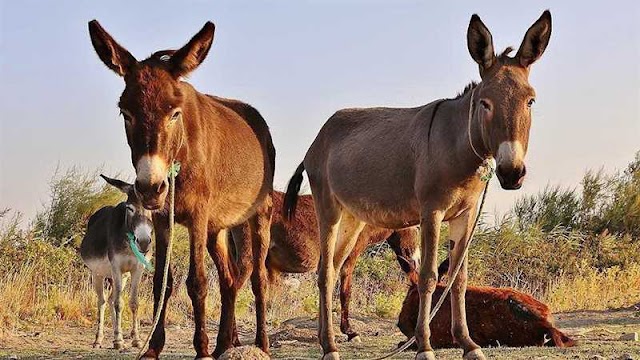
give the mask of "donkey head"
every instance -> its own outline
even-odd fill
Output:
[[[134,235],[137,246],[142,253],[148,253],[152,239],[153,231],[153,226],[151,216],[151,211],[145,209],[136,194],[133,185],[117,179],[110,178],[101,174],[100,176],[108,183],[127,195],[125,203],[125,216],[124,221],[125,227],[125,231]]]
[[[467,36],[468,48],[472,58],[478,63],[482,81],[475,90],[474,100],[474,121],[480,124],[481,133],[485,149],[482,149],[496,158],[497,166],[496,172],[502,187],[506,189],[517,189],[521,187],[526,171],[524,159],[528,146],[529,133],[531,122],[531,108],[535,101],[535,91],[528,81],[530,66],[541,57],[548,44],[552,30],[551,13],[547,10],[527,31],[521,44],[514,58],[507,55],[513,50],[509,47],[500,55],[495,55],[491,33],[475,13],[470,20]]]
[[[138,61],[123,47],[118,44],[100,25],[97,21],[93,20],[89,24],[90,37],[95,50],[103,63],[117,74],[124,78],[125,87],[118,104],[124,120],[127,139],[131,150],[131,159],[136,172],[135,190],[146,209],[155,210],[164,206],[168,188],[167,173],[172,161],[176,158],[185,137],[183,119],[183,113],[192,113],[197,110],[188,108],[188,88],[180,79],[196,69],[205,58],[212,44],[215,26],[210,21],[185,45],[177,51],[158,51],[144,61]]]

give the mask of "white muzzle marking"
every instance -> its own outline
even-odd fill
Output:
[[[152,228],[149,224],[145,223],[144,223],[137,225],[134,230],[134,234],[137,240],[138,239],[151,239],[152,233]]]
[[[498,149],[496,158],[496,162],[498,166],[502,165],[510,167],[516,166],[524,163],[524,150],[522,144],[518,141],[505,141],[500,144]]]
[[[150,184],[158,184],[164,181],[167,176],[168,166],[164,159],[157,155],[143,155],[136,164],[136,179],[138,182]]]

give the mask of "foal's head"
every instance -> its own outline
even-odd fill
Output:
[[[181,78],[197,68],[207,55],[212,43],[215,27],[210,21],[184,46],[176,51],[158,51],[144,61],[138,61],[123,47],[118,44],[100,25],[95,19],[89,23],[89,30],[93,46],[103,63],[117,74],[124,78],[125,88],[118,103],[124,122],[133,165],[136,171],[136,179],[134,188],[146,209],[156,210],[163,206],[168,191],[167,174],[171,162],[176,157],[185,136],[184,132],[183,115],[188,97],[181,82]]]
[[[107,177],[101,174],[100,176],[108,183],[128,196],[125,202],[125,213],[124,217],[125,231],[134,235],[136,244],[142,253],[148,253],[152,239],[153,231],[153,227],[151,217],[151,212],[143,207],[134,190],[133,185],[120,180]]]
[[[526,171],[524,159],[528,146],[529,133],[531,122],[531,108],[535,101],[535,91],[528,81],[530,66],[541,57],[548,44],[552,30],[551,13],[547,10],[527,31],[521,44],[514,58],[507,55],[513,50],[509,48],[500,55],[495,55],[491,33],[476,14],[472,16],[467,33],[468,48],[472,57],[479,65],[482,81],[475,90],[474,101],[475,114],[473,121],[479,122],[484,142],[485,151],[496,157],[497,167],[496,172],[503,189],[517,189],[521,187]]]

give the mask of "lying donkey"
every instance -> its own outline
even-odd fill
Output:
[[[94,347],[100,347],[103,339],[104,317],[105,308],[104,279],[112,279],[113,287],[109,300],[112,306],[112,319],[114,331],[114,349],[120,349],[124,346],[121,325],[122,297],[122,290],[125,286],[127,277],[122,275],[131,274],[131,290],[129,304],[132,314],[132,346],[137,347],[141,345],[138,333],[139,324],[138,313],[138,290],[144,266],[136,257],[130,245],[129,236],[134,241],[140,253],[144,254],[146,261],[150,259],[151,255],[150,250],[153,228],[151,218],[151,211],[145,210],[136,196],[132,184],[100,175],[106,182],[115,187],[127,195],[127,199],[115,206],[106,206],[100,209],[90,217],[85,235],[80,247],[80,253],[84,263],[90,268],[92,275],[93,285],[98,297],[98,327],[95,340]]]
[[[301,195],[298,202],[296,214],[290,221],[285,221],[279,211],[274,211],[271,226],[271,241],[266,260],[266,266],[270,284],[278,281],[282,273],[303,273],[316,271],[320,258],[320,246],[317,221],[312,195]],[[386,241],[395,253],[401,265],[407,263],[413,267],[418,266],[420,259],[417,228],[409,228],[395,231],[371,226],[365,226],[354,247],[340,270],[340,290],[341,312],[340,328],[350,341],[360,336],[352,327],[349,320],[349,308],[352,277],[357,260],[367,247]],[[250,271],[252,258],[250,248],[245,251],[236,251],[235,258],[239,252],[241,255],[238,261],[241,274]],[[284,199],[284,193],[275,190],[272,195],[274,209],[281,209]],[[242,229],[234,229],[232,236],[243,236]],[[244,283],[246,276],[240,275],[239,283]]]
[[[466,305],[466,313],[468,320],[470,335],[478,345],[483,347],[494,346],[508,346],[512,347],[541,346],[570,347],[575,345],[575,341],[554,326],[548,306],[529,295],[509,288],[501,288],[468,286],[465,295]],[[413,336],[417,321],[419,300],[417,286],[418,276],[412,262],[405,262],[402,266],[403,270],[408,273],[411,285],[404,301],[398,322],[398,326],[403,334],[409,338]],[[447,348],[458,347],[450,333],[451,324],[450,311],[449,307],[443,306],[435,316],[431,324],[431,343],[434,348]],[[449,264],[446,260],[439,267],[440,282],[437,286],[434,294],[434,298],[439,298],[445,287],[442,282],[443,275],[447,272]]]

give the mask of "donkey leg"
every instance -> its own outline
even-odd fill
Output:
[[[143,268],[139,265],[132,273],[131,286],[129,304],[132,316],[132,331],[131,329],[132,346],[136,348],[140,346],[139,331],[139,321],[138,312],[139,302],[138,298],[139,294],[139,286],[143,272]]]
[[[256,305],[256,319],[257,325],[255,343],[264,353],[269,353],[269,341],[267,332],[266,313],[266,305],[268,298],[268,281],[266,267],[266,259],[270,243],[270,231],[272,212],[272,200],[270,194],[257,210],[256,214],[249,220],[251,231],[251,239],[253,258],[253,270],[251,276],[251,283]]]
[[[246,222],[234,227],[229,231],[231,232],[236,252],[234,261],[235,267],[231,268],[234,271],[235,285],[237,289],[242,288],[252,273],[253,269],[253,260],[251,240],[252,237],[251,232],[251,228],[248,222]]]
[[[451,330],[453,338],[464,349],[464,359],[471,360],[483,360],[485,358],[480,348],[470,337],[466,318],[465,303],[465,295],[467,284],[467,267],[468,261],[466,257],[463,262],[460,270],[453,282],[451,293]],[[450,280],[453,275],[455,265],[461,260],[464,253],[464,248],[469,240],[468,237],[471,231],[476,212],[475,210],[468,210],[457,218],[450,221],[451,233],[452,240],[455,244],[450,251],[450,263],[448,274]]]
[[[112,295],[112,322],[114,333],[114,339],[113,343],[114,349],[122,349],[124,345],[121,322],[122,318],[122,306],[123,308],[122,291],[125,280],[123,279],[123,275],[118,266],[112,266],[113,286],[111,297]]]
[[[207,277],[204,259],[206,251],[208,237],[206,215],[206,211],[200,211],[196,218],[192,220],[192,222],[189,227],[190,241],[190,259],[189,270],[186,282],[188,294],[191,300],[193,309],[195,328],[193,340],[193,345],[198,359],[206,359],[211,358],[208,350],[209,340],[206,331],[206,314],[205,301],[208,293],[207,284]]]
[[[164,269],[166,263],[167,249],[169,237],[169,230],[168,216],[163,212],[158,212],[153,214],[154,230],[156,235],[154,256],[156,257],[156,261],[153,279],[154,311],[155,316],[160,300],[161,295]],[[165,321],[167,304],[173,290],[173,276],[171,264],[169,268],[163,306],[160,313],[160,318],[158,324],[151,337],[148,350],[144,354],[141,359],[145,360],[152,359],[157,359],[165,344]]]
[[[235,247],[235,259],[230,258],[232,271],[234,279],[234,285],[236,289],[236,293],[242,288],[249,278],[253,270],[253,259],[251,241],[251,230],[248,222],[246,222],[234,227],[229,231],[232,235],[233,243],[229,244]],[[234,316],[233,329],[233,346],[241,346],[238,336],[236,321]]]
[[[319,338],[323,351],[323,360],[339,360],[333,329],[332,314],[332,298],[335,281],[335,268],[333,263],[334,259],[335,248],[341,214],[341,210],[336,202],[330,196],[322,196],[323,188],[314,188],[311,176],[310,178],[315,206],[318,218],[321,250],[320,257],[320,262],[318,270],[318,284],[320,295],[318,325]]]
[[[104,277],[93,274],[92,277],[93,286],[95,291],[97,295],[98,317],[98,325],[95,340],[93,344],[93,348],[101,347],[104,336],[104,317],[106,305],[106,301],[104,291]]]
[[[237,339],[237,335],[235,323],[235,305],[238,288],[236,287],[234,275],[232,270],[233,260],[230,256],[227,239],[227,230],[223,230],[218,232],[210,232],[207,247],[210,255],[213,260],[218,272],[220,294],[221,298],[221,311],[219,328],[216,345],[213,355],[216,359],[227,350],[234,346]]]
[[[437,282],[437,251],[440,228],[443,216],[442,212],[429,210],[422,213],[421,226],[421,246],[422,260],[421,264],[418,284],[418,288],[420,303],[415,333],[417,343],[418,351],[416,359],[419,360],[435,359],[435,355],[429,341],[430,336],[429,321],[432,299],[432,295],[435,290]]]
[[[349,319],[349,310],[351,294],[352,278],[353,272],[358,258],[361,253],[360,249],[355,249],[347,258],[341,269],[340,276],[340,292],[341,314],[340,329],[343,334],[347,335],[348,341],[355,340],[353,341],[358,341],[359,337],[358,333],[352,329]]]

